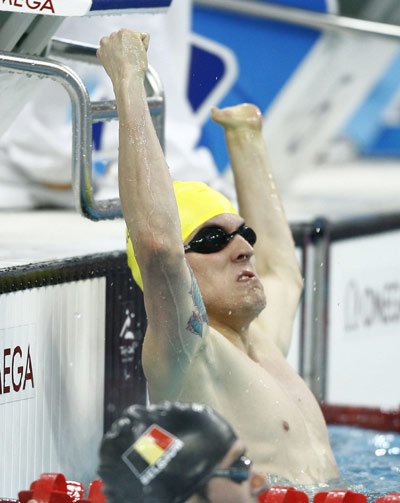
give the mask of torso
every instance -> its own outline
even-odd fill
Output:
[[[295,483],[305,484],[319,482],[339,476],[330,446],[326,425],[319,407],[313,395],[304,382],[289,365],[279,350],[271,343],[267,353],[259,351],[254,346],[251,357],[236,347],[218,332],[211,328],[186,371],[181,377],[180,388],[173,393],[165,386],[149,381],[150,401],[157,402],[164,399],[207,404],[228,420],[247,447],[247,453],[253,461],[256,470],[282,476]]]

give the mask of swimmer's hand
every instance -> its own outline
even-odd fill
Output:
[[[222,126],[226,130],[256,130],[260,131],[262,126],[262,115],[258,107],[249,103],[244,103],[242,104],[222,109],[212,108],[211,112],[211,116],[214,121]]]
[[[129,77],[136,76],[143,78],[148,67],[147,54],[146,52],[149,44],[149,34],[125,29],[121,29],[107,37],[103,37],[100,42],[100,47],[97,52],[97,56],[103,65],[114,85],[119,84]]]

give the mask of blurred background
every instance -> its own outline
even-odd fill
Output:
[[[265,117],[265,137],[277,180],[289,217],[298,221],[315,214],[344,215],[397,210],[399,107],[398,77],[400,66],[396,25],[399,14],[397,1],[282,0],[278,2],[204,1],[174,0],[168,11],[161,14],[141,14],[103,15],[61,18],[53,36],[96,45],[101,37],[122,26],[149,31],[153,37],[148,58],[162,80],[166,97],[166,152],[172,176],[177,179],[201,179],[217,186],[234,197],[222,131],[208,119],[211,106],[227,106],[246,101],[257,103]],[[1,141],[0,206],[20,208],[47,206],[72,206],[72,198],[67,186],[71,183],[71,112],[68,96],[60,85],[47,79],[34,86],[30,83],[29,90],[13,109],[27,105],[10,128],[8,119],[1,129],[9,128]],[[100,199],[115,193],[117,138],[117,123],[97,123],[93,131],[94,185]],[[82,77],[93,100],[113,99],[111,86],[102,69],[97,66],[68,61],[69,65]],[[20,52],[36,53],[30,49],[15,44]],[[10,100],[10,93],[3,93],[3,105]],[[2,119],[15,115],[7,110]]]

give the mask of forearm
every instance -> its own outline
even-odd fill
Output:
[[[257,128],[244,127],[235,129],[229,128],[225,129],[226,140],[235,181],[240,213],[249,225],[255,228],[258,238],[256,245],[257,267],[260,274],[265,274],[269,272],[286,271],[297,274],[298,268],[292,235],[281,203],[268,158],[266,147],[262,136],[261,127]]]
[[[178,214],[171,179],[164,155],[153,126],[147,103],[143,80],[134,75],[115,87],[115,91],[120,122],[119,137],[119,188],[124,217],[135,248],[135,242],[140,241],[140,249],[148,247],[165,247],[179,245],[181,238]]]

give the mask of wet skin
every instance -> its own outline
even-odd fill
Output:
[[[210,324],[236,345],[240,347],[246,346],[246,338],[249,325],[267,305],[264,290],[256,271],[256,262],[253,248],[241,235],[236,235],[225,248],[216,253],[204,254],[189,251],[185,256],[195,276],[199,286]],[[222,214],[210,219],[192,233],[186,241],[185,245],[190,242],[200,229],[210,226],[219,226],[229,233],[235,231],[244,223],[244,219],[234,214]]]
[[[255,273],[254,249],[238,234],[226,248],[215,254],[203,255],[183,252],[179,216],[169,171],[149,114],[143,80],[147,64],[146,52],[148,41],[147,34],[122,30],[102,40],[99,56],[113,83],[120,121],[119,176],[120,198],[126,223],[133,240],[143,280],[148,326],[142,353],[143,368],[148,381],[151,400],[156,402],[164,399],[206,403],[227,419],[245,443],[257,469],[284,476],[295,483],[310,483],[338,476],[337,467],[331,451],[325,422],[315,399],[303,381],[290,367],[285,358],[289,348],[294,319],[302,289],[302,278],[298,266],[292,236],[278,196],[261,131],[262,116],[257,107],[247,104],[213,112],[213,119],[224,127],[241,215],[259,236],[256,245],[258,277]],[[231,215],[220,215],[207,222],[217,224],[230,233],[240,226],[244,219]],[[202,293],[208,320],[198,290]],[[186,264],[191,266],[195,280]]]

